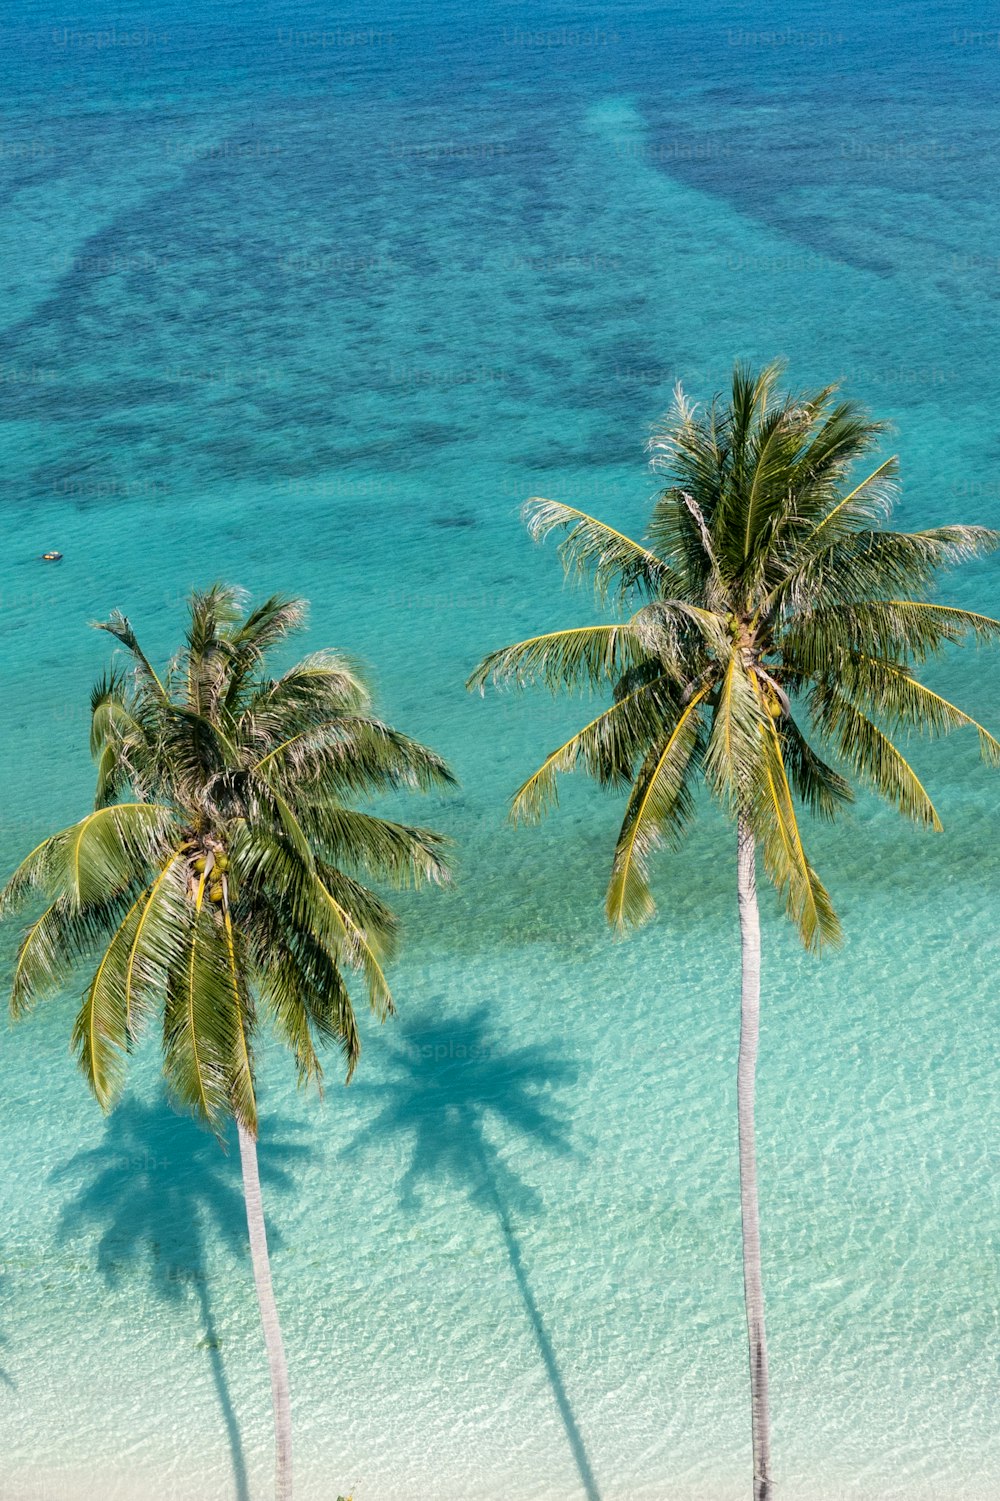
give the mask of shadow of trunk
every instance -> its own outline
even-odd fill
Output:
[[[551,1340],[529,1283],[519,1242],[507,1208],[502,1198],[481,1145],[477,1143],[480,1147],[479,1156],[490,1199],[502,1231],[509,1259],[564,1427],[572,1454],[588,1501],[601,1501],[599,1489],[590,1463],[585,1444],[574,1414]]]
[[[226,1430],[230,1449],[235,1490],[235,1501],[250,1501],[250,1493],[244,1452],[237,1418],[230,1394],[221,1353],[220,1343],[209,1300],[207,1286],[203,1278],[197,1281],[197,1293],[204,1333],[203,1346],[208,1350],[213,1381]]]

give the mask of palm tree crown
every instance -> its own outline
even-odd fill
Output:
[[[938,829],[941,821],[924,787],[896,743],[900,732],[942,733],[972,723],[986,758],[1000,764],[1000,742],[967,714],[916,680],[912,668],[950,642],[1000,638],[998,621],[921,598],[939,568],[997,547],[1000,535],[980,527],[950,525],[907,534],[885,528],[895,489],[896,460],[886,458],[857,483],[848,479],[854,465],[875,449],[885,430],[831,387],[797,398],[777,392],[778,364],[756,373],[737,365],[730,400],[698,412],[678,388],[673,409],[649,442],[653,466],[665,480],[641,543],[568,505],[532,499],[525,509],[535,539],[562,530],[561,554],[568,573],[591,573],[601,597],[632,609],[628,618],[535,637],[487,655],[468,683],[482,690],[488,681],[613,690],[613,703],[550,755],[514,796],[513,817],[535,819],[555,803],[557,774],[582,767],[603,785],[631,787],[606,899],[607,916],[618,927],[644,922],[655,911],[647,879],[653,850],[682,836],[693,812],[692,786],[698,774],[760,843],[767,870],[808,946],[839,938],[837,915],[805,852],[795,802],[829,818],[854,795],[843,773],[851,771],[916,822]]]
[[[126,1057],[157,1009],[162,1011],[164,1070],[174,1095],[217,1131],[231,1114],[251,1137],[256,1133],[254,1054],[263,1018],[293,1053],[301,1079],[322,1079],[317,1043],[334,1039],[344,1051],[349,1078],[359,1055],[359,1037],[344,970],[358,971],[380,1018],[393,1009],[382,965],[393,948],[396,925],[392,911],[360,878],[375,877],[395,885],[448,878],[441,836],[355,810],[352,799],[397,788],[428,789],[454,780],[440,757],[373,716],[367,687],[346,658],[325,651],[310,656],[276,678],[264,675],[265,654],[304,620],[303,602],[273,596],[247,612],[238,590],[217,586],[192,596],[186,644],[161,677],[153,668],[127,619],[117,612],[101,625],[129,652],[129,667],[106,675],[93,692],[91,747],[99,767],[95,811],[41,843],[20,866],[0,896],[0,912],[44,893],[48,903],[20,942],[11,992],[15,1017],[60,985],[82,960],[94,964],[72,1035],[81,1065],[100,1104],[109,1109],[122,1087]]]

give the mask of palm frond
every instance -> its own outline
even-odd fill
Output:
[[[740,647],[732,645],[724,673],[721,677],[704,762],[705,775],[710,787],[733,813],[746,803],[750,787],[757,777],[763,723],[767,713],[755,688]]]
[[[501,684],[513,683],[518,689],[537,682],[554,692],[601,688],[613,683],[620,675],[642,664],[647,654],[630,623],[586,626],[539,635],[493,652],[483,659],[468,680],[466,688],[483,692],[487,683]]]
[[[1000,742],[982,725],[964,711],[914,678],[906,667],[900,663],[853,653],[845,656],[841,673],[841,681],[851,698],[895,729],[905,728],[929,735],[944,735],[957,728],[971,726],[977,730],[983,759],[993,766],[1000,765]]]
[[[451,875],[446,856],[449,841],[429,829],[409,826],[359,811],[320,802],[316,806],[300,805],[300,817],[310,836],[328,852],[333,863],[345,864],[400,889],[429,882],[438,885],[450,883]]]
[[[667,840],[676,844],[681,840],[694,811],[688,778],[698,742],[701,722],[698,711],[709,690],[707,685],[694,694],[646,758],[633,787],[616,846],[605,906],[608,919],[618,930],[642,924],[656,912],[648,881],[648,868],[651,855]]]
[[[536,822],[558,803],[558,775],[573,772],[580,764],[605,787],[628,785],[637,756],[646,752],[651,740],[658,735],[666,711],[677,704],[676,685],[664,674],[627,692],[546,757],[541,766],[516,792],[512,801],[510,815],[513,822]]]
[[[171,969],[167,981],[163,1039],[164,1071],[169,1087],[175,1098],[216,1131],[221,1129],[231,1107],[230,1088],[233,1060],[237,1050],[236,1023],[228,986],[228,968],[213,916],[204,908],[204,877],[191,911],[181,961]]]
[[[247,964],[241,935],[234,931],[227,900],[223,902],[221,939],[224,952],[227,1000],[231,1010],[234,1045],[229,1074],[228,1096],[233,1115],[244,1129],[256,1138],[258,1125],[255,1086],[255,1073],[251,1037],[254,1023],[251,993],[246,982]]]
[[[669,571],[652,550],[577,508],[541,498],[532,498],[525,503],[522,514],[532,539],[541,543],[554,531],[562,529],[566,534],[559,547],[559,554],[568,577],[591,576],[599,597],[605,599],[612,593],[622,598],[637,589],[654,598],[661,591]]]
[[[760,731],[763,748],[760,780],[749,812],[754,835],[761,841],[766,871],[776,888],[784,895],[787,914],[797,926],[805,946],[811,948],[841,941],[841,927],[827,892],[807,858],[797,820],[777,729],[769,718]]]
[[[971,633],[979,642],[1000,641],[1000,622],[989,617],[960,609],[911,600],[877,599],[830,606],[797,614],[781,636],[781,650],[788,663],[807,677],[838,671],[844,653],[860,652],[887,659],[911,660],[918,663],[939,652],[945,645],[959,645]]]
[[[240,733],[248,742],[259,746],[261,755],[299,731],[350,712],[366,712],[370,707],[370,694],[356,668],[341,654],[323,651],[303,659],[281,677],[260,683],[247,698],[240,717]]]
[[[117,640],[128,650],[145,685],[153,690],[159,701],[166,701],[167,697],[163,684],[139,644],[138,639],[128,618],[118,610],[113,610],[107,621],[93,623],[94,628],[107,632]]]
[[[86,960],[114,928],[121,915],[121,904],[112,902],[80,908],[62,893],[24,931],[17,951],[11,983],[10,1010],[13,1019],[19,1020],[40,1000],[60,989],[77,966]]]
[[[830,739],[846,762],[881,796],[918,824],[940,831],[942,824],[935,808],[915,771],[886,734],[876,725],[834,684],[822,684],[813,691],[811,700],[814,719],[819,729]]]
[[[854,794],[849,782],[832,767],[810,746],[790,713],[782,718],[779,728],[783,760],[792,789],[813,814],[832,821],[843,807],[854,800]]]
[[[438,787],[455,786],[455,778],[444,759],[435,752],[370,715],[346,714],[296,732],[255,761],[250,771],[265,775],[269,784],[285,792],[306,790],[312,796],[358,792],[378,792],[404,788],[426,792]]]
[[[395,1004],[379,959],[383,936],[359,922],[347,904],[355,897],[357,883],[331,867],[324,867],[314,878],[317,909],[328,909],[328,917],[332,917],[338,940],[334,952],[335,956],[363,975],[372,1012],[382,1021],[395,1012]],[[320,932],[328,930],[325,921]]]
[[[103,1110],[108,1111],[120,1096],[125,1076],[125,1062],[131,1039],[127,1017],[126,976],[137,927],[151,893],[146,887],[128,909],[106,947],[86,992],[73,1029],[72,1044],[87,1082]]]
[[[1000,536],[980,527],[948,526],[911,533],[882,530],[857,530],[847,537],[812,552],[791,570],[770,601],[792,605],[793,609],[814,610],[836,605],[860,602],[901,591],[910,594],[927,587],[941,570],[991,550]]]

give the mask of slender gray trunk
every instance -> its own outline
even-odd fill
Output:
[[[752,1427],[754,1501],[770,1501],[772,1494],[767,1350],[764,1313],[755,1142],[755,1081],[759,1031],[760,997],[760,930],[756,886],[754,837],[745,819],[740,818],[738,832],[738,888],[742,957],[741,1024],[737,1087],[744,1285],[749,1351]]]
[[[290,1396],[286,1359],[277,1308],[273,1291],[260,1184],[255,1139],[239,1125],[238,1130],[245,1201],[253,1271],[270,1373],[275,1433],[276,1461],[275,1490],[276,1501],[292,1501],[292,1442]]]

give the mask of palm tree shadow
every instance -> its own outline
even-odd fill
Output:
[[[404,1045],[388,1048],[397,1077],[388,1084],[361,1086],[361,1091],[389,1099],[374,1121],[345,1148],[342,1156],[357,1155],[368,1146],[378,1149],[388,1136],[402,1135],[413,1140],[409,1162],[399,1187],[401,1207],[412,1213],[420,1209],[423,1185],[446,1181],[496,1218],[588,1501],[602,1500],[558,1363],[554,1346],[531,1288],[512,1216],[536,1214],[542,1206],[539,1195],[509,1166],[488,1136],[491,1120],[566,1157],[572,1154],[566,1123],[554,1110],[549,1091],[576,1079],[576,1069],[540,1046],[498,1047],[492,1039],[489,1012],[483,1006],[457,1024],[442,1022],[407,1031]]]
[[[237,1501],[249,1501],[250,1492],[241,1437],[224,1370],[221,1341],[209,1298],[206,1250],[207,1237],[212,1234],[241,1262],[246,1260],[247,1225],[239,1174],[214,1140],[190,1118],[176,1114],[164,1100],[152,1105],[130,1096],[108,1117],[100,1146],[77,1153],[51,1175],[54,1181],[79,1183],[78,1191],[62,1212],[58,1232],[63,1241],[100,1231],[96,1266],[111,1288],[145,1268],[153,1292],[168,1303],[183,1303],[193,1294],[203,1327],[199,1346],[208,1352],[213,1382],[228,1436]],[[281,1192],[292,1187],[291,1164],[309,1149],[285,1137],[293,1123],[271,1120],[259,1145],[261,1177]]]

